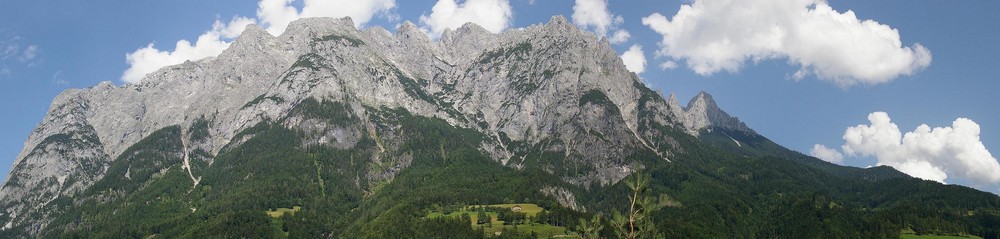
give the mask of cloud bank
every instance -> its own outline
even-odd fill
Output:
[[[624,20],[622,16],[618,16],[612,15],[608,9],[608,5],[607,0],[576,0],[573,8],[573,12],[571,18],[574,23],[584,29],[592,29],[597,35],[608,38],[611,43],[617,44],[626,42],[631,36],[629,32],[623,29],[618,29]],[[607,33],[614,31],[610,36]]]
[[[646,58],[641,46],[637,45],[632,45],[629,49],[620,56],[627,70],[631,71],[637,74],[640,74],[644,72],[646,64]]]
[[[304,0],[301,11],[292,5],[295,0],[261,0],[258,4],[257,19],[237,16],[232,18],[227,24],[217,20],[210,30],[200,35],[194,43],[187,40],[181,40],[176,43],[173,50],[160,50],[153,43],[126,54],[126,61],[129,66],[123,73],[121,79],[127,83],[137,83],[147,74],[166,66],[179,64],[189,60],[193,61],[218,55],[227,48],[233,39],[239,36],[248,24],[261,23],[270,34],[277,35],[283,33],[288,24],[297,19],[307,17],[341,17],[350,16],[357,27],[369,22],[376,14],[384,14],[389,15],[391,10],[395,7],[395,0]]]
[[[868,115],[869,124],[846,128],[843,138],[846,143],[841,147],[845,155],[854,156],[873,156],[877,158],[878,164],[891,166],[914,177],[943,182],[951,176],[967,179],[978,185],[987,185],[1000,183],[1000,164],[991,154],[980,140],[980,126],[970,119],[960,118],[953,121],[951,127],[938,127],[932,128],[925,124],[919,126],[911,132],[902,133],[885,112],[875,112]],[[818,151],[811,154],[817,157],[825,156],[823,152]],[[818,145],[813,148],[820,147],[825,148],[825,146]]]
[[[513,12],[508,0],[467,0],[459,4],[454,0],[440,0],[433,6],[430,15],[420,15],[419,20],[422,25],[422,30],[430,33],[431,36],[437,38],[443,33],[445,29],[456,29],[468,22],[475,23],[490,32],[497,33],[508,28],[513,17]]]
[[[793,75],[797,80],[812,75],[844,87],[860,84],[867,85],[885,83],[904,75],[912,75],[929,66],[932,58],[929,50],[918,43],[903,47],[897,30],[873,20],[859,20],[853,11],[837,12],[823,0],[696,0],[688,5],[682,5],[678,12],[670,19],[658,13],[654,13],[642,19],[642,23],[663,36],[657,56],[667,56],[676,60],[686,60],[687,66],[699,75],[711,75],[720,71],[737,72],[747,60],[787,59],[789,63],[800,68]]]

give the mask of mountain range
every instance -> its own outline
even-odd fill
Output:
[[[855,238],[896,237],[904,231],[996,237],[1000,231],[1000,196],[968,188],[915,179],[888,167],[856,168],[827,163],[777,145],[718,107],[711,95],[701,92],[683,107],[673,95],[667,97],[647,87],[638,76],[628,71],[607,40],[578,29],[559,15],[545,24],[493,34],[471,23],[432,39],[409,21],[393,32],[377,27],[358,30],[350,18],[305,18],[293,22],[277,37],[252,24],[219,56],[167,67],[147,75],[140,83],[117,86],[107,81],[91,88],[66,90],[55,98],[42,122],[31,132],[0,190],[0,237],[232,237],[381,238],[420,237],[448,225],[449,231],[476,230],[474,225],[427,219],[428,212],[451,205],[536,204],[565,220],[548,223],[574,231],[577,219],[624,210],[629,199],[625,180],[637,174],[652,175],[648,193],[661,205],[648,211],[662,237],[820,237]],[[298,212],[275,219],[264,212],[297,207]]]

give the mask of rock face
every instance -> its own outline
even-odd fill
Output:
[[[671,97],[669,102],[644,86],[637,76],[627,70],[607,41],[576,28],[560,15],[546,24],[493,34],[471,23],[445,32],[435,43],[411,23],[403,23],[395,33],[376,27],[358,31],[350,19],[311,18],[294,21],[281,36],[272,36],[257,26],[249,26],[229,48],[217,57],[166,67],[146,76],[141,83],[116,86],[106,81],[92,88],[67,90],[54,99],[43,122],[31,133],[0,191],[0,221],[7,228],[20,226],[31,233],[47,224],[47,203],[60,195],[71,197],[107,174],[109,162],[130,157],[122,152],[160,129],[179,125],[183,162],[196,188],[199,175],[191,170],[191,164],[209,164],[222,149],[243,143],[239,133],[259,123],[288,118],[283,125],[315,135],[307,144],[327,144],[350,149],[362,134],[376,134],[375,126],[344,127],[297,116],[293,110],[306,100],[341,102],[344,111],[366,123],[372,109],[400,109],[416,115],[439,118],[456,127],[473,129],[490,138],[479,148],[498,162],[513,168],[538,167],[575,185],[607,185],[621,180],[640,166],[623,158],[631,154],[652,153],[667,161],[680,147],[668,132],[676,129],[693,133],[707,127],[723,127],[752,132],[749,128],[717,107],[709,95],[702,93],[683,108]],[[368,176],[388,181],[413,158],[404,154],[391,170]],[[554,152],[560,158],[528,162],[524,159],[532,152]],[[571,173],[560,164],[568,160],[589,170]],[[570,203],[573,194],[554,189],[547,193]],[[376,156],[368,160],[378,162],[385,160]]]
[[[682,122],[690,134],[697,135],[699,130],[715,127],[746,133],[750,135],[756,135],[756,133],[737,118],[730,115],[719,108],[711,95],[705,92],[700,92],[683,108],[683,112],[677,112],[682,115]],[[672,94],[670,100],[673,109],[678,109],[679,105]]]

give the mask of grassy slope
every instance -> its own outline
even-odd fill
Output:
[[[904,234],[899,237],[902,239],[982,239],[981,237],[975,236],[961,236],[939,235],[922,235],[908,234]]]
[[[550,238],[554,237],[567,238],[580,238],[577,234],[570,231],[565,227],[539,223],[533,223],[517,225],[504,225],[504,221],[499,220],[497,217],[498,213],[494,212],[485,212],[484,215],[490,217],[490,224],[475,224],[478,220],[478,213],[471,208],[475,206],[485,206],[503,208],[512,208],[519,205],[522,209],[521,212],[530,217],[534,217],[539,213],[545,211],[543,208],[535,204],[525,203],[518,203],[516,204],[502,204],[466,206],[463,210],[454,211],[447,214],[437,211],[433,211],[426,215],[427,218],[435,218],[442,217],[459,218],[464,214],[468,215],[471,219],[469,222],[474,228],[481,229],[488,235],[496,235],[496,233],[502,233],[503,230],[513,230],[527,234],[535,233],[541,238]]]

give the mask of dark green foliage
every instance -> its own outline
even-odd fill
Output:
[[[497,220],[503,221],[505,225],[510,225],[525,224],[527,217],[525,213],[515,212],[509,209],[503,208],[506,210],[498,210]]]
[[[293,115],[301,115],[307,118],[314,119],[322,119],[331,124],[342,127],[357,123],[359,119],[347,105],[341,102],[324,100],[321,103],[313,98],[308,98],[299,103],[299,104],[293,112]]]
[[[58,211],[65,211],[53,223],[57,225],[68,224],[72,227],[51,227],[44,233],[54,235],[66,233],[86,237],[117,237],[121,236],[138,237],[156,233],[175,224],[177,219],[191,211],[183,205],[183,194],[191,188],[192,182],[180,168],[181,159],[180,127],[172,126],[157,131],[129,148],[116,160],[110,166],[105,176],[82,195],[93,195],[93,197],[83,197],[83,204],[77,205],[71,200],[56,200],[55,206]]]
[[[45,138],[44,140],[34,147],[27,157],[37,154],[47,149],[51,145],[62,145],[64,149],[59,149],[62,150],[55,153],[64,154],[70,153],[65,149],[81,149],[88,148],[94,145],[100,145],[100,141],[97,136],[92,126],[88,125],[84,125],[78,130],[71,132],[54,134]]]
[[[526,59],[526,58],[533,48],[532,44],[528,42],[524,42],[508,47],[502,47],[495,50],[483,53],[479,58],[479,63],[484,64],[497,61],[501,61],[512,60],[512,57],[516,57],[520,60]]]
[[[526,95],[536,90],[540,87],[538,83],[535,82],[528,79],[522,79],[515,81],[511,82],[511,85],[514,90],[520,95]]]
[[[320,38],[315,39],[314,38],[313,43],[321,41],[332,41],[344,43],[353,47],[357,47],[365,44],[364,42],[359,39],[350,36],[332,35],[327,35]]]
[[[669,238],[710,238],[743,235],[758,237],[814,238],[819,237],[846,238],[895,238],[904,227],[916,227],[929,231],[983,235],[989,231],[1000,228],[1000,224],[983,224],[964,212],[1000,208],[1000,199],[994,195],[959,186],[943,186],[936,183],[909,178],[890,179],[874,182],[865,179],[840,176],[799,161],[766,156],[752,157],[731,154],[708,145],[695,143],[697,139],[681,134],[671,134],[686,147],[684,152],[673,158],[674,163],[648,165],[653,179],[650,188],[651,195],[667,195],[682,205],[672,206],[661,198],[662,208],[653,211],[652,216],[658,227]],[[626,188],[621,184],[601,189],[590,195],[591,205],[606,205],[614,208],[597,210],[622,210],[627,205]],[[1000,215],[994,212],[982,214],[987,218]]]
[[[398,123],[407,131],[405,137],[409,139],[402,148],[410,150],[414,157],[413,165],[403,171],[388,185],[360,206],[352,216],[357,218],[341,236],[347,238],[400,238],[410,238],[417,234],[413,222],[403,223],[397,219],[417,220],[426,216],[424,209],[431,208],[434,204],[447,205],[473,203],[478,204],[528,202],[545,200],[539,193],[540,187],[550,182],[556,182],[558,178],[539,171],[520,171],[501,166],[484,155],[477,149],[480,141],[485,137],[473,130],[453,128],[442,120],[411,116],[403,112]],[[445,148],[443,155],[440,149],[443,144]],[[471,225],[470,221],[465,221],[464,225]]]
[[[454,118],[464,121],[466,120],[463,114],[457,111],[453,106],[454,102],[448,102],[436,96],[427,93],[421,86],[426,86],[426,80],[420,80],[421,84],[407,76],[397,69],[395,69],[396,75],[398,80],[403,86],[406,93],[412,98],[424,101],[437,106],[441,110],[445,112]]]
[[[437,105],[438,100],[423,90],[421,86],[413,79],[406,76],[400,72],[396,74],[399,81],[404,87],[404,91],[409,95],[415,99],[421,100]]]
[[[599,90],[593,89],[583,94],[580,99],[578,105],[582,106],[589,103],[591,104],[600,105],[610,104],[611,102],[605,94]]]
[[[546,70],[542,72],[544,79],[548,80],[553,78],[556,74],[558,72],[551,70]]]
[[[210,121],[206,120],[204,116],[201,116],[192,123],[188,130],[189,139],[193,141],[200,141],[208,138],[210,133],[209,128]]]
[[[469,219],[461,217],[457,218],[440,217],[442,218],[428,219],[421,219],[417,221],[415,230],[417,234],[413,235],[412,238],[467,238],[471,239],[480,238],[485,238],[484,232],[480,229],[473,229],[469,223]],[[399,237],[394,238],[404,238],[411,237],[410,235],[403,235]]]
[[[314,53],[309,53],[299,57],[299,58],[291,67],[291,69],[304,68],[310,69],[315,71],[319,69],[319,62],[326,60],[321,56]]]
[[[243,107],[242,105],[241,109],[245,109],[253,106],[263,102],[263,101],[268,100],[272,101],[276,103],[280,103],[284,102],[284,99],[278,96],[265,96],[265,94],[260,95],[249,102],[247,102]]]
[[[837,165],[827,162],[819,160],[785,148],[773,142],[761,135],[718,128],[713,128],[710,130],[702,130],[699,135],[699,139],[706,143],[716,147],[720,150],[747,157],[757,157],[770,156],[792,160],[817,169],[832,175],[847,178],[858,179],[862,179],[870,181],[877,181],[898,178],[905,178],[909,176],[886,166],[882,166],[864,169]],[[741,145],[737,145],[734,140],[739,141]]]

